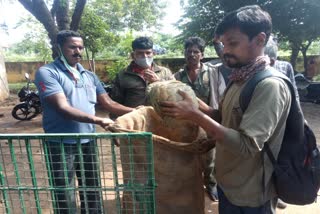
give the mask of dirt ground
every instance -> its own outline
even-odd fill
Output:
[[[41,133],[43,132],[41,124],[41,115],[38,116],[30,121],[18,121],[14,119],[11,115],[11,111],[14,106],[18,101],[15,95],[11,95],[8,99],[0,103],[0,133]],[[311,103],[302,103],[302,107],[305,115],[305,117],[313,129],[315,133],[317,138],[317,142],[320,143],[320,105],[315,104]],[[318,196],[317,203],[305,206],[298,206],[290,205],[285,209],[281,210],[277,209],[277,213],[282,214],[320,214],[320,196]],[[207,196],[205,200],[206,206],[206,214],[218,213],[217,208],[217,202],[212,202]],[[98,132],[103,130],[98,127]],[[102,116],[105,113],[98,113]]]

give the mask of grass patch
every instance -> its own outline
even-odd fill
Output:
[[[17,94],[20,90],[20,89],[28,84],[24,83],[20,82],[22,83],[9,83],[9,92],[15,94]],[[36,90],[36,86],[34,84],[30,84],[30,90]]]

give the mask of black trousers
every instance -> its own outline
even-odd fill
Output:
[[[67,213],[72,214],[77,213],[76,193],[75,188],[76,188],[75,175],[76,175],[79,187],[84,189],[79,191],[79,196],[81,204],[81,214],[90,213],[102,213],[102,207],[100,185],[99,166],[96,151],[96,144],[93,142],[86,143],[79,146],[75,144],[67,144],[52,142],[46,142],[47,150],[47,157],[49,161],[48,167],[50,167],[49,171],[51,175],[52,181],[54,201],[54,213],[63,214]]]

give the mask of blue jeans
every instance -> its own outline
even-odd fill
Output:
[[[81,214],[90,213],[102,213],[102,208],[100,186],[100,179],[96,151],[96,144],[93,142],[82,144],[80,150],[76,144],[64,144],[53,142],[46,142],[47,150],[47,154],[52,180],[52,184],[54,188],[64,188],[62,189],[56,189],[53,191],[54,199],[54,213],[65,214],[63,213],[73,214],[78,213],[77,210],[75,184],[75,175],[77,176],[78,186],[81,187],[90,188],[90,190],[79,191],[81,206]],[[81,162],[80,155],[82,153],[83,162]],[[64,157],[62,148],[64,148]]]
[[[219,210],[219,214],[275,214],[276,204],[277,201],[276,198],[268,201],[264,204],[262,206],[256,207],[237,206],[232,204],[226,197],[220,187],[218,185],[217,191],[218,189],[219,204],[218,206]]]

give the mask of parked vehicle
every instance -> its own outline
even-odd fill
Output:
[[[296,74],[295,77],[297,87],[301,103],[302,102],[310,102],[318,104],[320,104],[320,82],[309,80],[306,78],[305,78],[303,74]]]
[[[21,103],[17,104],[13,109],[11,113],[14,118],[18,120],[29,120],[35,117],[41,113],[42,109],[39,96],[38,91],[30,89],[30,84],[33,84],[33,82],[30,78],[29,74],[25,72],[25,77],[27,81],[27,85],[22,87],[18,94]]]
[[[167,52],[166,48],[164,48],[159,45],[154,45],[153,47],[153,51],[158,55],[162,55],[167,53]]]

